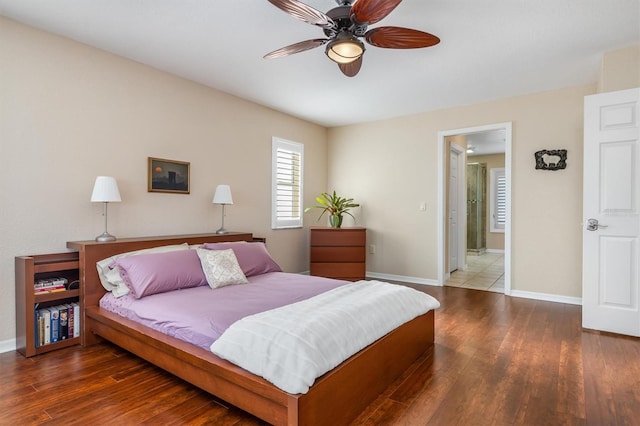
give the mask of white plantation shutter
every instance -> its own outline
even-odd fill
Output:
[[[272,141],[272,229],[302,227],[302,200],[303,152],[304,145],[274,137]]]
[[[494,168],[490,170],[490,176],[492,193],[491,198],[491,215],[490,232],[504,232],[506,220],[506,177],[504,168]]]

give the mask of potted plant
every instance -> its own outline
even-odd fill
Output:
[[[332,228],[340,228],[343,220],[343,215],[347,214],[356,220],[349,211],[352,208],[359,207],[359,204],[353,202],[353,198],[347,198],[338,196],[334,189],[333,194],[323,193],[320,196],[316,197],[317,205],[305,208],[305,213],[315,208],[322,209],[322,212],[318,218],[318,222],[325,213],[329,213],[329,221]]]

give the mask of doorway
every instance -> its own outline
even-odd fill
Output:
[[[493,260],[493,270],[504,265],[504,293],[509,295],[511,291],[510,273],[511,269],[511,159],[512,123],[506,122],[475,127],[442,131],[438,133],[439,184],[438,197],[438,283],[443,286],[450,277],[452,272],[461,271],[471,273],[477,271],[476,264],[480,261],[477,257],[468,262],[467,223],[467,216],[470,211],[468,194],[466,166],[457,166],[458,185],[450,180],[451,170],[451,160],[450,153],[454,145],[463,150],[463,163],[473,163],[472,157],[487,153],[490,146],[490,138],[495,138],[497,134],[501,135],[504,157],[504,177],[502,181],[502,210],[498,216],[493,211],[490,218],[500,217],[504,233],[504,250],[473,248],[480,252],[491,254],[479,263],[487,263]],[[458,187],[457,198],[452,200],[451,183]],[[451,253],[452,247],[451,240],[453,236],[458,243],[456,253]],[[452,234],[450,225],[453,221],[457,225]],[[494,224],[489,220],[491,226],[486,229],[495,231]],[[451,259],[456,259],[457,266],[451,264]],[[491,182],[487,180],[485,185],[490,186]],[[487,199],[485,204],[489,205],[491,200]]]

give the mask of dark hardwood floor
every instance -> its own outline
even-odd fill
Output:
[[[354,423],[362,425],[640,425],[640,340],[582,331],[580,306],[506,297],[502,294],[451,287],[413,286],[438,298],[443,305],[436,313],[436,343],[433,351],[421,358],[391,387],[364,411]],[[85,348],[77,346],[27,359],[15,352],[0,354],[0,425],[57,424],[240,425],[259,425],[261,421],[107,343]]]

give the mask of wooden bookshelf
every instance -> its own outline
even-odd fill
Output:
[[[35,310],[80,301],[80,291],[77,285],[75,289],[46,293],[36,294],[34,290],[34,282],[40,279],[59,277],[67,278],[68,283],[74,283],[79,281],[79,252],[60,253],[26,256],[19,256],[15,258],[15,274],[16,280],[15,289],[16,311],[16,350],[27,357],[36,355],[80,343],[80,337],[69,338],[41,346],[36,345],[35,320]]]

